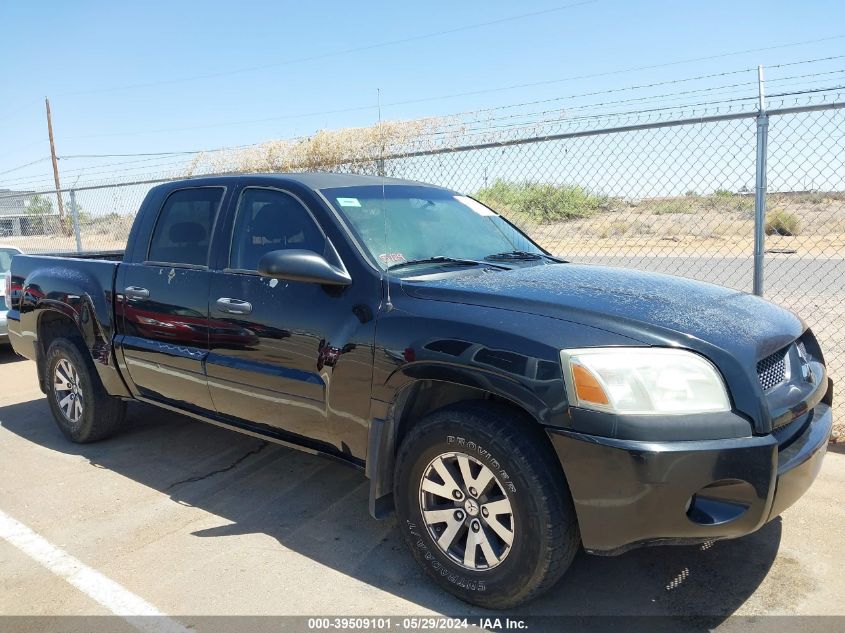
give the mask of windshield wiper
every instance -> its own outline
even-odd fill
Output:
[[[388,266],[387,270],[392,270],[413,265],[431,263],[445,263],[466,266],[484,266],[493,267],[504,270],[509,270],[508,266],[493,264],[487,261],[448,257],[449,256],[431,256],[433,257],[415,259],[397,263]]]
[[[485,257],[485,260],[520,260],[524,261],[537,260],[545,258],[560,263],[567,263],[565,260],[549,255],[542,253],[530,252],[518,250],[503,252],[489,255]]]

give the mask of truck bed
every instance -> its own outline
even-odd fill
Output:
[[[16,255],[12,263],[10,296],[7,317],[10,340],[18,354],[37,361],[46,350],[35,343],[55,326],[54,315],[62,314],[68,324],[73,323],[91,354],[103,384],[114,393],[125,391],[113,361],[112,344],[115,323],[114,304],[114,283],[123,254],[116,251],[76,253],[61,255]],[[60,305],[60,311],[51,312],[47,318],[40,318],[43,311]]]

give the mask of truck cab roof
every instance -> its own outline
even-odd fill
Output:
[[[197,177],[169,182],[158,186],[158,188],[173,190],[189,186],[218,185],[234,185],[246,183],[272,185],[272,184],[283,185],[297,184],[315,191],[345,187],[383,185],[389,186],[394,185],[417,186],[450,191],[446,188],[418,181],[387,177],[352,174],[344,174],[321,172],[300,172],[298,173],[254,173],[204,177]]]

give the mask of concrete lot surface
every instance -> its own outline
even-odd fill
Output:
[[[0,518],[7,517],[0,538],[0,615],[55,615],[110,614],[121,591],[174,621],[202,631],[197,616],[286,614],[309,615],[501,614],[471,608],[436,589],[410,559],[393,521],[377,522],[367,515],[367,479],[351,468],[145,406],[131,406],[128,431],[110,440],[90,445],[73,445],[59,433],[36,383],[34,364],[0,349]],[[722,621],[732,614],[845,614],[845,456],[832,445],[818,480],[805,498],[755,535],[706,547],[665,547],[634,551],[613,559],[579,555],[567,576],[549,594],[512,615],[663,615],[714,616],[707,622],[731,629],[737,620]],[[87,567],[84,574],[64,574],[62,555]],[[102,593],[85,592],[86,579],[95,578]],[[841,628],[840,619],[826,623],[826,630]],[[766,618],[742,621],[764,627]]]

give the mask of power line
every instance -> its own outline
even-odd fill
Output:
[[[495,121],[526,118],[532,116],[549,114],[555,110],[521,113],[486,119],[484,128],[467,127],[467,123],[459,122],[441,126],[427,137],[448,134],[451,128],[462,127],[461,134],[477,130],[511,129],[564,122],[629,115],[687,107],[745,101],[754,97],[750,96],[738,99],[704,102],[672,107],[614,113],[596,113],[581,117],[569,117],[552,120],[513,123],[496,126],[490,125]],[[78,154],[58,157],[62,160],[120,157],[132,158],[147,157],[140,160],[122,161],[66,170],[62,173],[83,173],[91,169],[149,162],[167,157],[186,156],[242,149],[263,144],[257,143],[193,150],[138,153],[98,154]],[[658,101],[676,100],[692,94],[729,94],[738,90],[726,90],[749,85],[756,82],[741,82],[732,84],[619,100],[569,106],[566,111],[579,110],[633,102],[646,103]],[[622,91],[684,82],[695,79],[733,75],[750,69],[743,69],[700,76],[608,90],[504,106],[477,111],[473,114],[540,103]],[[793,85],[797,79],[821,77],[844,72],[843,68],[829,71],[799,74],[770,80],[770,83],[791,81]],[[815,90],[805,90],[774,94],[772,98],[837,90],[842,87],[828,87]],[[43,161],[46,157],[3,171],[0,175],[10,173]],[[806,60],[775,65],[770,68],[792,66],[818,60]],[[7,183],[22,181],[40,177],[31,175],[21,178],[8,180]],[[107,172],[88,172],[87,177]],[[139,167],[112,171],[132,171],[140,168]],[[147,167],[176,164],[172,162],[153,165]],[[835,59],[845,57],[841,55],[822,59]],[[293,142],[298,139],[286,139]]]
[[[74,175],[90,177],[89,176],[111,173],[130,171],[138,169],[146,169],[163,165],[169,165],[184,164],[185,161],[171,161],[163,163],[154,163],[156,161],[162,160],[166,158],[167,154],[163,154],[137,160],[123,161],[101,164],[90,165],[85,167],[66,169],[61,170],[62,175],[73,177]],[[32,182],[42,182],[38,179],[47,178],[52,173],[39,173],[13,179],[3,180],[4,185],[22,186]],[[137,166],[126,169],[115,169],[107,171],[96,172],[91,170],[101,169],[105,167],[118,167],[133,164]],[[185,153],[184,155],[195,155],[203,153],[201,150],[197,152]],[[155,164],[149,165],[138,165],[138,163],[150,163],[151,161]],[[240,146],[241,149],[250,146]],[[227,149],[237,149],[235,148],[224,148]],[[222,151],[220,150],[210,150],[213,151]]]
[[[25,103],[18,107],[5,113],[0,117],[0,121],[12,118],[27,108],[35,103],[40,103],[40,98],[37,98]]]
[[[0,173],[1,175],[13,172],[24,168],[47,160],[51,160],[51,157],[43,157],[36,160],[30,162],[7,170]]]
[[[588,92],[500,106],[448,115],[452,117],[481,114],[490,112],[546,103],[558,102],[591,96],[683,83],[697,80],[728,76],[754,70],[756,68],[745,68],[736,70],[625,87],[599,91]],[[184,155],[184,156],[240,149],[259,145],[263,142],[192,150],[133,153],[82,154],[59,156],[61,160],[92,158],[126,157],[131,158],[145,156],[156,157]],[[708,92],[749,85],[756,85],[756,80],[671,93],[665,93],[628,99],[577,105],[567,109],[582,109],[613,104],[657,101],[661,99]],[[768,83],[782,82],[795,79],[816,77],[845,72],[845,68],[830,71],[809,73],[772,79]],[[845,58],[844,55],[772,65],[770,69],[809,63],[817,61]],[[549,113],[550,109],[538,112],[524,113],[486,119],[491,121]],[[444,125],[448,128],[465,124],[461,122]],[[127,162],[111,163],[119,166]],[[20,169],[24,165],[11,170]]]
[[[61,172],[63,176],[83,175],[91,175],[90,170],[97,169],[134,164],[155,162],[163,159],[165,155],[156,155],[156,156],[135,160],[111,162],[112,163],[101,163],[78,168],[64,169]],[[49,173],[41,173],[4,181],[6,184],[23,181],[31,181],[38,178],[49,176]],[[134,167],[134,169],[145,168],[146,166]],[[69,157],[59,157],[63,159]]]
[[[106,171],[91,171],[87,172],[83,169],[78,178],[84,176],[87,178],[131,172],[140,173],[146,172],[139,172],[139,166],[123,169],[110,169]],[[9,182],[4,184],[14,184],[15,187],[31,187],[42,184],[49,185],[49,176],[52,174],[41,174],[40,176],[36,176],[31,179],[24,182],[13,183]],[[164,162],[148,165],[143,169],[152,170],[150,169],[161,168],[159,172],[168,167],[178,168],[185,165],[185,161],[166,161]],[[93,169],[97,169],[100,166],[94,166]],[[62,175],[66,175],[64,171]]]
[[[750,81],[671,93],[666,93],[633,98],[567,106],[565,111],[580,110],[629,103],[646,103],[678,100],[690,95],[703,93],[719,95],[735,94],[745,87],[758,85],[756,81]],[[783,85],[796,85],[814,83],[813,80],[797,82],[790,80],[844,73],[845,68],[832,71],[792,76],[768,80],[767,83],[788,82]],[[560,111],[565,108],[536,111],[524,112],[501,116],[484,118],[483,122],[487,123],[504,120],[540,116]],[[562,97],[534,102],[528,102],[504,107],[508,108],[517,107],[517,105],[530,105],[566,99]],[[444,129],[457,128],[468,124],[463,121],[459,121],[441,126]],[[475,114],[493,111],[496,107],[467,114]],[[827,78],[815,81],[828,81]],[[482,122],[482,119],[476,118],[477,122]]]
[[[228,151],[234,151],[260,145],[268,141],[262,141],[255,143],[187,151],[131,154],[85,154],[58,156],[58,160],[91,159],[115,157],[132,157],[141,156],[146,157],[137,160],[121,161],[97,164],[76,168],[62,169],[62,175],[70,175],[87,172],[87,176],[154,167],[162,165],[173,165],[180,164],[180,160],[121,170],[112,170],[108,172],[90,172],[91,169],[100,169],[104,167],[118,166],[141,163],[146,163],[164,159],[168,157],[181,156],[185,157],[203,154],[213,154]],[[6,185],[24,182],[39,182],[35,179],[49,176],[49,173],[41,173],[3,181]],[[293,142],[301,139],[285,139]]]
[[[474,134],[465,134],[464,138],[481,136],[484,132],[492,129],[498,131],[509,130],[513,131],[521,129],[558,124],[568,124],[593,120],[603,120],[640,115],[649,115],[660,112],[676,111],[705,106],[717,106],[730,103],[735,104],[743,102],[753,103],[758,98],[757,94],[748,96],[716,101],[710,101],[645,109],[606,113],[600,113],[574,117],[563,117],[557,120],[553,120],[497,126],[486,126],[466,129],[467,132],[478,132]],[[845,90],[845,85],[838,85],[824,88],[776,93],[767,96],[768,99],[772,99]],[[429,135],[422,135],[421,139],[428,138],[437,134],[436,132]]]
[[[574,121],[594,119],[602,119],[606,120],[626,116],[649,114],[657,112],[664,112],[672,110],[677,111],[681,108],[695,108],[701,106],[713,106],[726,103],[738,103],[745,102],[753,104],[757,98],[756,94],[751,96],[720,101],[713,101],[662,108],[657,108],[646,110],[639,110],[628,112],[619,112],[610,114],[594,115],[565,119],[559,122],[570,123]],[[818,89],[783,92],[772,94],[770,98],[779,98],[834,91],[841,91],[845,89],[845,85],[838,85]],[[481,134],[463,136],[462,144],[467,144],[470,138],[483,138]],[[178,163],[169,162],[149,166],[151,167],[177,165]],[[120,182],[122,183],[113,183],[113,186],[140,184],[144,183]],[[541,132],[537,132],[535,127],[535,136],[539,136]],[[115,173],[113,171],[99,173]],[[89,175],[94,176],[99,174],[94,173]],[[133,174],[133,176],[140,176],[140,174]],[[513,128],[515,132],[519,128]],[[147,176],[151,175],[147,171]]]
[[[135,157],[139,156],[148,157],[139,160],[121,161],[111,163],[91,165],[86,167],[67,169],[62,169],[62,174],[74,174],[92,169],[98,169],[109,166],[119,166],[128,164],[141,163],[159,160],[169,156],[194,156],[205,153],[213,154],[219,152],[238,150],[262,144],[262,142],[196,150],[142,153],[133,154],[129,153],[119,154],[83,154],[59,156],[59,160],[106,158],[113,157]],[[12,184],[24,182],[32,182],[36,179],[50,175],[43,173],[5,180],[4,184]],[[177,162],[171,162],[148,166],[153,167],[165,164],[177,164]],[[88,172],[88,176],[100,173],[111,173],[109,172]],[[38,161],[18,167],[22,168]],[[116,171],[130,171],[128,170],[112,170]],[[15,186],[22,186],[20,183]]]
[[[487,120],[484,125],[475,127],[463,123],[458,135],[464,139],[481,136],[485,133],[509,131],[514,132],[531,128],[546,127],[557,124],[569,124],[595,120],[603,120],[672,111],[703,106],[717,106],[725,104],[752,103],[756,98],[756,94],[743,97],[713,101],[700,102],[645,109],[611,112],[593,113],[577,117],[568,116],[555,119],[527,122],[513,122],[500,125],[492,125],[494,121],[516,117],[529,116],[536,113],[530,113]],[[205,152],[209,153],[255,146],[260,143],[211,150],[197,150],[189,152],[167,152],[157,155],[153,158],[96,165],[63,171],[65,174],[78,173],[87,177],[125,172],[136,172],[140,169],[147,170],[158,167],[185,166],[184,161],[169,161],[140,167],[136,164],[158,160],[167,155],[194,155]],[[817,89],[775,93],[769,96],[776,98],[841,90],[844,86],[834,86]],[[728,85],[657,96],[661,98],[671,97],[679,98],[703,91],[713,91],[742,84]],[[634,99],[576,106],[567,109],[567,111],[631,102],[640,99]],[[432,139],[455,131],[441,128],[428,134],[422,135],[419,140]],[[89,171],[111,166],[120,166],[134,163],[134,167],[104,171]],[[810,73],[810,77],[830,73]],[[32,182],[33,176],[20,179]],[[34,178],[46,177],[50,174],[42,174]],[[643,99],[659,100],[656,96]],[[783,81],[792,78],[786,77],[778,80]],[[716,94],[728,94],[734,90]],[[109,155],[85,155],[89,156],[111,156]],[[297,139],[286,139],[292,142]]]
[[[845,34],[828,37],[760,48],[743,50],[696,58],[692,58],[658,64],[628,68],[583,75],[577,75],[559,79],[519,84],[497,88],[483,89],[434,97],[398,102],[388,105],[402,105],[427,101],[504,91],[529,87],[533,87],[586,79],[609,76],[631,72],[654,69],[703,61],[708,61],[726,57],[810,44],[845,38]]]
[[[709,78],[726,76],[753,70],[754,68],[738,70],[686,78],[600,91],[591,92],[507,105],[459,113],[452,116],[476,115],[483,113],[545,103],[555,102],[590,96],[680,83]],[[194,150],[135,153],[79,154],[58,156],[59,160],[109,158],[116,157],[120,158],[153,157],[152,161],[165,156],[186,156],[199,154],[241,149],[262,144],[258,143]],[[661,98],[692,94],[745,85],[756,85],[756,81],[697,89],[676,93],[669,93],[644,97],[575,106],[569,109],[580,109],[611,104],[649,101]],[[537,113],[523,113],[487,119],[493,121],[545,113],[550,111],[544,111]],[[465,125],[461,122],[440,126],[447,128]],[[119,165],[142,161],[124,161],[108,164]],[[61,170],[65,173],[73,173],[79,170]],[[107,165],[96,165],[100,167]]]
[[[488,124],[477,128],[467,128],[464,132],[500,130],[527,128],[548,125],[588,121],[656,113],[674,111],[705,106],[717,106],[725,104],[752,103],[757,99],[756,93],[751,95],[715,101],[704,101],[661,107],[605,113],[597,113],[574,117],[563,117],[559,119],[527,123],[509,124],[498,126]],[[771,99],[842,90],[845,86],[838,85],[821,88],[774,93],[770,95]],[[420,140],[440,135],[445,132],[439,130],[428,134],[421,135]],[[581,107],[594,107],[601,104],[589,104]],[[696,91],[687,91],[679,95],[687,95]],[[610,105],[617,102],[611,102],[603,105]],[[176,163],[164,163],[170,165]],[[286,139],[291,141],[296,139]]]
[[[767,70],[811,63],[836,60],[845,58],[844,54],[824,57],[807,60],[802,60],[777,64],[768,65],[766,68]]]
[[[65,160],[69,159],[90,158],[117,157],[155,156],[174,155],[186,155],[198,153],[197,151],[192,150],[190,151],[168,151],[160,152],[138,153],[106,154],[85,154],[63,155],[58,158]]]
[[[520,84],[383,103],[383,107],[402,106],[460,97],[532,87],[612,75],[708,60],[753,52],[770,50],[844,38],[845,34],[832,37],[735,52],[660,64],[557,79],[538,82]],[[131,132],[118,132],[67,137],[71,139],[85,139],[132,136],[218,128],[328,115],[349,113],[376,109],[376,104],[345,108],[283,115],[253,119]],[[556,98],[561,99],[612,93],[621,91],[660,86],[726,76],[745,72],[756,71],[756,66],[737,70],[703,75],[692,77],[592,92]],[[844,54],[772,65],[770,69],[845,58]],[[516,107],[515,105],[506,105],[486,109],[492,110]],[[525,103],[539,103],[546,100]]]
[[[473,113],[493,111],[511,108],[585,97],[601,95],[633,90],[685,83],[706,79],[719,78],[753,71],[756,72],[757,66],[735,70],[657,82],[571,95],[493,107],[472,111],[467,111],[466,114]],[[827,57],[775,65],[766,68],[771,69],[802,64],[845,58],[845,54],[836,56]],[[810,73],[802,76],[814,76],[826,73]],[[780,79],[772,79],[767,82],[780,81]],[[748,83],[757,85],[757,80]]]
[[[446,35],[467,31],[548,14],[595,3],[600,0],[582,0],[582,1],[546,9],[453,28],[440,31],[425,33],[395,40],[391,40],[303,57],[295,58],[272,63],[221,71],[177,79],[164,80],[91,90],[65,93],[57,96],[72,96],[158,86],[226,76],[306,62],[321,60],[326,58],[371,50]]]
[[[72,139],[96,138],[173,132],[261,123],[296,118],[304,118],[374,109],[377,105],[367,105],[347,108],[294,114],[231,122],[227,122],[175,128],[167,128],[152,130],[132,132],[122,132],[70,137]],[[746,72],[756,71],[756,66],[737,70],[710,74],[693,77],[664,81],[566,96],[494,107],[478,110],[462,112],[452,116],[457,116],[470,113],[491,111],[560,100],[640,89],[726,76]],[[420,99],[399,101],[383,104],[384,107],[390,106],[411,104],[430,100],[431,96]]]
[[[196,150],[174,151],[155,152],[143,153],[121,153],[99,154],[87,154],[65,155],[58,157],[62,159],[97,158],[124,157],[151,156],[180,155],[193,155],[206,152],[214,152],[227,150],[240,149],[260,144],[261,142],[230,146],[226,146],[215,148],[209,148]]]
[[[346,54],[474,29],[545,14],[594,3],[600,0],[587,0],[580,2],[551,8],[546,10],[523,14],[456,28],[327,53],[319,55],[288,60],[271,64],[243,68],[180,79],[168,80],[93,90],[59,94],[58,96],[90,94],[141,87],[148,87],[216,77],[325,58],[331,56]],[[386,103],[385,107],[404,105],[531,87],[638,71],[710,60],[743,54],[773,50],[841,39],[845,34],[821,38],[702,57],[578,76],[471,91]],[[294,118],[353,112],[374,109],[374,104],[357,107],[243,121],[178,128],[172,128],[142,132],[90,135],[70,138],[91,138],[159,133],[265,122]],[[839,55],[813,60],[801,61],[775,65],[769,68],[775,68],[818,61],[837,59],[845,56]],[[0,120],[9,118],[30,105],[32,101],[2,116]]]

